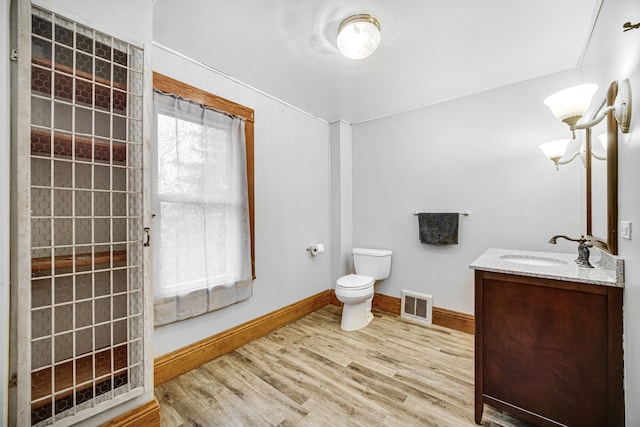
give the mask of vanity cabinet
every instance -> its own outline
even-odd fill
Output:
[[[475,422],[480,425],[485,403],[540,425],[597,426],[624,426],[622,288],[486,271],[475,269]]]

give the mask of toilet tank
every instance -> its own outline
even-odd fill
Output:
[[[390,250],[358,248],[353,248],[352,252],[354,261],[355,273],[372,277],[375,280],[379,280],[387,278],[390,274],[391,258],[392,251]]]

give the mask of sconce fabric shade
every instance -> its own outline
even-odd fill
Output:
[[[547,97],[544,102],[552,111],[557,118],[573,127],[587,110],[591,102],[593,96],[598,87],[596,84],[584,84],[565,89],[555,93]]]
[[[367,14],[360,14],[351,16],[342,21],[339,27],[338,32],[337,45],[342,54],[348,58],[353,59],[362,59],[372,54],[376,49],[381,41],[380,24],[376,18]]]
[[[539,146],[539,148],[544,152],[545,156],[552,160],[557,164],[558,160],[563,156],[567,149],[568,144],[570,140],[568,139],[562,139],[548,142]]]

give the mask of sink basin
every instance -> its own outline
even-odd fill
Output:
[[[506,261],[525,265],[540,266],[556,266],[567,265],[567,262],[556,258],[536,256],[532,255],[503,255],[499,258]]]

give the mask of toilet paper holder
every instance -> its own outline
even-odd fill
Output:
[[[315,256],[323,252],[324,252],[324,248],[323,244],[319,243],[315,244],[312,244],[305,249],[313,256]]]

